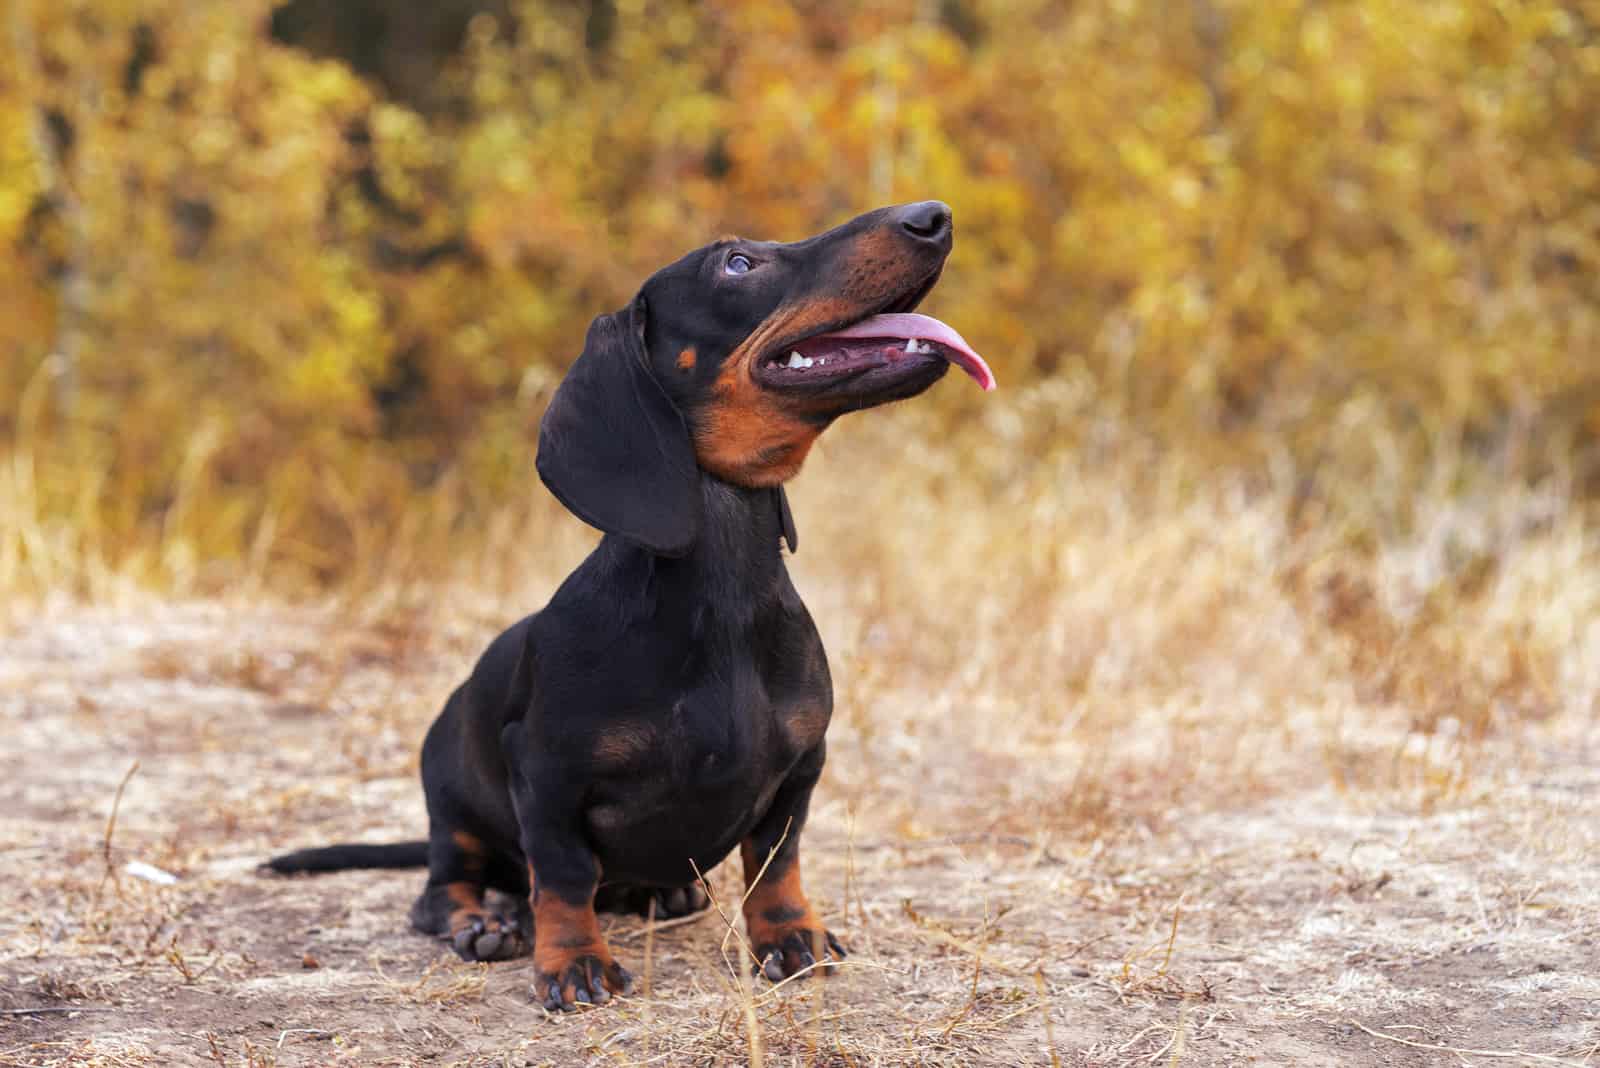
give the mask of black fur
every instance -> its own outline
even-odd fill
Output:
[[[596,319],[590,328],[585,348],[557,390],[541,424],[537,465],[541,478],[559,501],[587,523],[625,538],[657,554],[678,557],[688,552],[700,532],[701,518],[696,459],[683,418],[650,369],[644,341],[646,307],[641,295],[624,311]]]
[[[399,843],[378,845],[351,843],[303,850],[279,856],[268,861],[264,867],[279,873],[339,871],[355,868],[379,869],[386,868],[412,868],[426,866],[430,844],[425,839]]]

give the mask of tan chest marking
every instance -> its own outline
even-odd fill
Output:
[[[651,751],[657,740],[657,732],[653,727],[639,723],[627,722],[607,728],[599,734],[595,740],[592,756],[598,770],[623,770],[643,760]]]
[[[831,710],[821,702],[808,702],[785,710],[780,715],[780,722],[785,738],[794,749],[804,751],[813,748],[822,741],[831,717]]]

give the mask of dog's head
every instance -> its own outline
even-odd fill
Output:
[[[554,396],[541,427],[537,469],[545,483],[578,517],[663,555],[682,555],[692,547],[700,526],[699,470],[745,487],[776,487],[797,473],[817,435],[839,415],[920,394],[957,363],[988,390],[995,382],[985,362],[948,326],[912,311],[937,281],[952,244],[951,214],[943,203],[931,201],[873,211],[806,241],[789,244],[725,239],[691,253],[650,277],[627,308],[593,321],[583,351]]]

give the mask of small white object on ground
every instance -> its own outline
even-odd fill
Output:
[[[177,876],[164,870],[140,861],[129,861],[125,866],[124,871],[131,875],[159,885],[175,885],[179,880]]]

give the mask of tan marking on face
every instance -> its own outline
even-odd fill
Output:
[[[676,364],[680,370],[687,372],[694,370],[697,360],[697,355],[696,350],[692,347],[685,347],[677,357]]]
[[[778,308],[725,361],[711,391],[711,399],[698,410],[694,428],[695,449],[699,465],[723,480],[750,487],[768,487],[782,484],[798,472],[822,428],[801,417],[805,401],[772,393],[759,386],[752,377],[753,363],[778,337],[805,336],[854,313],[854,302],[826,298]]]
[[[800,339],[822,331],[833,324],[861,317],[870,303],[838,297],[830,297],[787,303],[774,310],[730,355],[724,365],[724,374],[732,366],[749,364],[766,352],[781,338]]]
[[[753,364],[780,342],[805,338],[863,317],[869,310],[910,289],[917,279],[908,273],[913,262],[886,229],[878,228],[856,237],[848,254],[840,259],[842,273],[834,293],[785,303],[770,315],[726,358],[707,402],[698,409],[694,421],[695,450],[700,466],[723,480],[750,487],[770,487],[791,479],[799,470],[822,427],[800,416],[809,411],[825,410],[805,398],[771,393],[754,383]]]
[[[695,450],[700,466],[725,481],[751,487],[768,487],[780,484],[797,474],[821,428],[789,412],[779,398],[758,387],[750,377],[748,360],[726,365],[713,387],[711,401],[700,409],[694,430]]]

